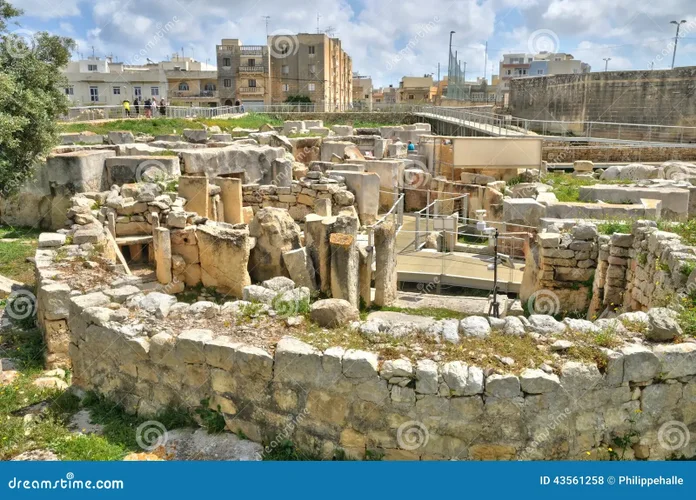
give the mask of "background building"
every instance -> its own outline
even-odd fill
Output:
[[[352,80],[352,98],[353,108],[355,109],[372,111],[373,107],[373,86],[371,77],[354,74]]]
[[[270,65],[271,92],[272,102],[278,104],[304,98],[328,111],[341,111],[349,108],[352,101],[352,60],[342,49],[340,40],[321,33],[316,34],[278,35],[268,37],[268,44],[271,48]]]
[[[400,102],[412,104],[427,103],[431,103],[437,91],[437,87],[433,85],[433,80],[432,76],[416,77],[410,77],[404,76],[401,80],[398,93]]]
[[[138,66],[127,66],[122,63],[115,63],[109,58],[90,58],[82,60],[69,62],[63,72],[69,82],[65,90],[66,95],[74,106],[101,105],[119,105],[125,100],[133,101],[137,96],[143,99],[152,98],[168,100],[167,90],[168,86],[165,71],[161,65],[154,63]]]
[[[216,45],[218,101],[222,105],[232,106],[238,98],[243,103],[246,109],[252,109],[256,106],[272,104],[272,95],[270,50],[268,46],[258,46],[243,45],[239,39],[223,39],[220,45]]]
[[[167,88],[168,104],[173,105],[196,106],[209,106],[213,107],[218,105],[217,76],[217,71],[214,66],[186,57],[173,56],[171,60],[158,63],[164,69],[167,82]]]

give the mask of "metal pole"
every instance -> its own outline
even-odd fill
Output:
[[[681,23],[684,23],[685,21],[678,22],[674,21],[671,22],[677,25],[674,48],[673,52],[673,56],[671,65],[671,69],[674,69],[675,60],[677,47],[680,28]]]
[[[493,298],[489,310],[489,316],[491,315],[496,318],[499,318],[499,305],[497,301],[498,288],[497,283],[498,256],[498,230],[496,227],[494,238],[494,275],[493,294]]]

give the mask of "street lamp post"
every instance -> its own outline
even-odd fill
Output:
[[[680,28],[680,24],[688,22],[686,20],[682,20],[678,22],[674,20],[669,23],[674,24],[677,26],[673,54],[672,62],[671,66],[672,70],[674,67],[678,40]]]
[[[450,91],[450,87],[452,84],[452,54],[451,50],[452,44],[452,36],[456,31],[450,31],[449,41],[448,64],[448,84],[447,97],[449,97],[453,94]]]
[[[605,58],[603,59],[605,62],[605,73],[608,69],[608,62],[612,59],[610,58]]]

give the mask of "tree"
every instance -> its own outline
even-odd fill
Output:
[[[288,103],[310,103],[312,102],[310,97],[305,95],[291,95],[286,98],[285,102]]]
[[[27,180],[31,178],[37,161],[45,156],[58,141],[57,118],[67,112],[68,102],[64,91],[67,81],[59,70],[69,62],[71,50],[75,48],[74,40],[43,32],[33,33],[25,29],[8,30],[8,21],[22,14],[22,10],[16,9],[5,0],[0,0],[0,196],[6,196],[14,192]]]

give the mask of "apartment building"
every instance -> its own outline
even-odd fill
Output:
[[[73,106],[102,105],[119,105],[125,100],[133,101],[137,96],[143,99],[152,98],[159,100],[163,98],[168,99],[168,86],[165,70],[161,65],[154,63],[136,66],[128,66],[121,62],[113,62],[111,58],[102,59],[95,57],[77,61],[70,61],[62,71],[68,81],[68,85],[64,89],[67,96]]]
[[[329,111],[340,111],[350,108],[352,101],[352,61],[342,48],[340,39],[332,38],[323,33],[315,34],[300,33],[296,35],[277,35],[268,37],[268,45],[271,49],[270,54],[270,73],[271,99],[274,104],[284,103],[294,99],[307,99]]]
[[[404,76],[401,81],[398,92],[400,102],[412,104],[428,103],[432,102],[437,92],[437,88],[434,84],[432,76],[416,77],[410,77]]]
[[[167,90],[169,105],[198,106],[208,106],[213,107],[218,105],[217,76],[217,71],[214,66],[197,61],[191,58],[174,55],[171,60],[159,62],[159,65],[164,69],[167,82]]]
[[[352,79],[352,97],[353,109],[372,111],[373,107],[373,86],[371,77],[367,76],[362,76],[355,74]]]
[[[257,106],[272,104],[271,64],[269,47],[261,45],[243,45],[239,39],[223,39],[220,45],[216,45],[218,101],[220,105],[233,105],[239,99],[247,109],[252,109]]]

